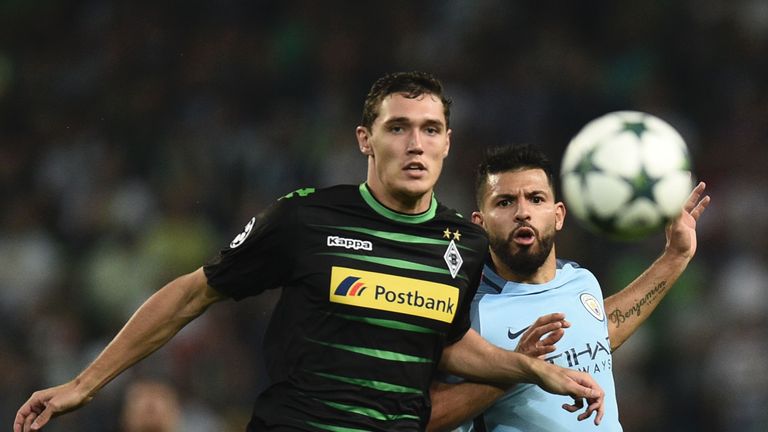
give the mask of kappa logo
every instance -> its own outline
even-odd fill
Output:
[[[372,251],[373,247],[372,242],[362,240],[345,238],[337,236],[327,236],[327,246],[332,247],[343,247],[347,249]]]
[[[255,223],[256,219],[254,216],[246,225],[243,232],[239,234],[234,238],[230,244],[230,248],[235,248],[239,246],[244,242],[251,232]]]

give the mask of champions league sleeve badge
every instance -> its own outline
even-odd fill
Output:
[[[235,248],[241,245],[246,239],[251,232],[256,221],[254,216],[246,225],[243,232],[239,234],[234,238],[230,244],[230,248]]]
[[[459,251],[455,244],[454,240],[451,240],[446,251],[444,255],[444,259],[450,272],[452,278],[455,278],[459,271],[463,263],[463,259],[459,253]]]

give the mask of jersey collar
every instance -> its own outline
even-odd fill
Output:
[[[394,211],[386,207],[377,200],[372,194],[368,188],[366,183],[361,183],[359,186],[360,193],[363,199],[375,212],[384,217],[394,221],[413,224],[423,223],[434,218],[437,208],[437,201],[433,192],[429,208],[424,212],[417,214],[405,214]]]
[[[482,276],[482,281],[488,286],[492,288],[498,293],[518,295],[523,295],[546,291],[562,286],[561,273],[565,265],[569,265],[569,262],[563,261],[558,263],[555,277],[550,281],[540,284],[534,284],[520,283],[506,280],[495,272],[493,265],[488,261],[484,266]]]

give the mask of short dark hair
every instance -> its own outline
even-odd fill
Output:
[[[425,72],[415,71],[411,72],[399,72],[387,74],[377,80],[372,86],[364,101],[362,116],[362,125],[370,130],[379,113],[380,106],[386,96],[396,93],[402,93],[408,98],[416,98],[424,94],[430,94],[440,98],[444,108],[444,114],[447,128],[449,123],[451,100],[445,96],[442,83],[432,75]]]
[[[487,148],[483,160],[477,168],[475,180],[475,196],[477,208],[481,208],[486,189],[488,176],[494,174],[525,169],[542,169],[545,173],[554,194],[555,188],[554,171],[550,160],[545,153],[538,148],[527,144],[521,145],[511,145]]]

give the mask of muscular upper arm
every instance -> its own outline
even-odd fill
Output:
[[[475,330],[470,328],[461,339],[444,349],[439,366],[444,372],[470,379],[485,381],[498,379],[502,382],[509,382],[509,377],[499,373],[496,366],[502,364],[509,367],[508,362],[514,362],[506,357],[512,353],[498,348],[486,340]]]
[[[226,299],[227,297],[209,285],[208,280],[202,267],[191,273],[181,276],[169,284],[166,288],[175,287],[183,292],[182,301],[184,305],[183,310],[183,315],[194,317],[201,313],[214,303]]]

